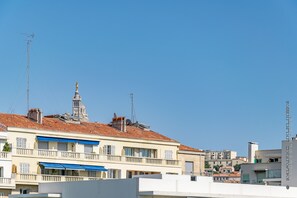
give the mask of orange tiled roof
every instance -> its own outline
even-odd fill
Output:
[[[225,173],[213,174],[213,177],[239,177],[242,175],[238,172],[234,172],[232,173],[228,173],[230,174]]]
[[[185,151],[198,152],[204,152],[202,150],[196,149],[185,145],[181,144],[179,148],[179,150]]]
[[[7,127],[13,127],[33,129],[42,130],[47,130],[60,132],[79,133],[98,135],[103,136],[116,137],[137,139],[150,140],[172,142],[178,142],[174,140],[158,133],[153,131],[144,131],[144,130],[134,126],[127,126],[127,132],[122,132],[106,124],[90,122],[82,122],[79,124],[71,123],[67,123],[57,118],[47,117],[43,117],[43,121],[41,125],[28,119],[25,115],[9,114],[0,113],[0,124],[4,125]]]

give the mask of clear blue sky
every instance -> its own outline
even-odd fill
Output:
[[[236,150],[242,155],[246,155],[248,141],[258,141],[261,149],[280,148],[280,141],[285,138],[285,100],[291,101],[293,135],[297,132],[297,1],[289,0],[263,0],[259,1],[233,0],[201,0],[125,1],[40,1],[34,0],[19,1],[1,0],[0,5],[0,51],[1,83],[0,112],[26,114],[26,42],[22,33],[35,33],[31,51],[31,107],[39,107],[47,114],[71,112],[71,101],[77,80],[80,85],[80,92],[91,120],[106,123],[110,122],[114,112],[130,117],[130,93],[134,93],[136,113],[138,121],[148,124],[152,129],[193,147],[212,150],[227,149]]]

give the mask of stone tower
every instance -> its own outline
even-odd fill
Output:
[[[82,99],[80,95],[79,96],[78,87],[78,82],[76,82],[76,87],[75,94],[72,101],[72,113],[73,119],[84,122],[88,122],[88,115],[86,111],[86,108],[82,102]]]

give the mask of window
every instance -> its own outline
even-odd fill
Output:
[[[0,198],[4,198],[5,197],[5,193],[4,192],[0,192]]]
[[[169,160],[174,159],[172,157],[172,153],[174,153],[170,150],[165,150],[165,159]]]
[[[155,158],[156,154],[156,150],[152,149],[138,148],[124,147],[125,153],[126,156],[143,157],[151,158]]]
[[[39,142],[38,143],[38,149],[48,150],[49,149],[49,145],[48,142],[41,141]]]
[[[84,153],[92,153],[93,151],[93,145],[86,145],[85,143],[84,148]]]
[[[3,167],[0,167],[0,177],[4,177]]]
[[[18,138],[20,137],[16,138],[17,144],[17,148],[26,148],[26,143],[27,139],[25,138]]]
[[[249,184],[250,182],[250,175],[248,174],[243,174],[242,177],[242,183],[245,184]]]
[[[269,162],[278,162],[278,158],[269,158]]]
[[[267,178],[281,178],[281,170],[279,169],[276,169],[272,170],[267,170],[268,174],[267,172]]]
[[[133,156],[133,152],[134,154],[133,150],[135,149],[129,148],[124,148],[125,152],[125,155],[128,156]]]
[[[151,150],[149,149],[140,149],[139,153],[139,157],[151,157]]]
[[[262,163],[262,159],[255,159],[255,163]]]
[[[20,163],[20,173],[27,174],[29,174],[29,167],[30,167],[29,163]]]
[[[58,151],[67,151],[67,143],[63,142],[58,142]]]
[[[266,172],[264,171],[265,172],[260,172],[256,173],[257,181],[257,183],[263,183],[263,179],[267,178],[266,177]]]
[[[115,146],[111,145],[105,145],[104,148],[104,154],[107,155],[115,155]]]
[[[88,177],[96,177],[96,171],[88,171]]]
[[[194,173],[194,163],[190,161],[186,161],[185,164],[185,173],[186,175],[190,175]]]

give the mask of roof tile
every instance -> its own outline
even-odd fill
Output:
[[[147,131],[134,126],[127,126],[127,132],[122,132],[106,124],[90,122],[81,122],[80,124],[70,123],[65,122],[56,118],[48,117],[44,117],[41,125],[28,119],[25,115],[9,114],[0,113],[0,123],[8,127],[13,127],[33,129],[40,130],[47,130],[60,132],[79,133],[90,134],[104,136],[126,138],[138,139],[149,140],[161,141],[172,142],[178,142],[174,140],[158,133],[153,131]]]

